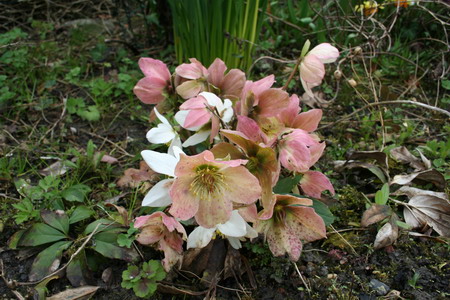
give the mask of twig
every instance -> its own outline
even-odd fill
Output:
[[[129,157],[134,157],[134,155],[132,155],[129,153],[124,149],[120,146],[112,141],[104,137],[100,136],[96,134],[83,129],[79,129],[80,131],[90,135],[97,138],[101,139],[105,141],[119,149],[123,154]]]
[[[336,233],[344,242],[344,243],[348,245],[352,251],[353,254],[357,256],[359,256],[355,249],[354,248],[340,233],[331,225],[329,226],[333,229],[334,233]]]
[[[298,268],[297,264],[294,261],[293,264],[300,278],[308,292],[309,293],[311,293],[311,290],[309,286],[303,277],[299,269]]]
[[[361,111],[373,106],[384,105],[406,104],[410,104],[423,107],[446,115],[450,118],[450,112],[447,111],[443,109],[429,105],[423,103],[410,100],[396,100],[394,101],[386,101],[374,103],[370,103],[359,109],[351,113],[336,121],[318,128],[318,130],[319,130],[334,126],[342,121],[350,118]]]
[[[282,90],[286,90],[287,89],[290,82],[293,78],[298,69],[301,62],[303,58],[301,54],[297,60],[296,64],[293,69],[288,79],[285,84],[282,88]]]

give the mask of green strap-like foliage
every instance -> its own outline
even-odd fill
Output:
[[[229,68],[240,68],[247,71],[251,64],[251,55],[259,34],[268,0],[254,0],[250,1],[238,0],[168,0],[172,11],[176,54],[179,63],[185,62],[190,58],[196,58],[206,66],[212,63],[216,57],[221,58]]]

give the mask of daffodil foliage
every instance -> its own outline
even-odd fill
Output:
[[[138,82],[134,89],[135,94],[143,103],[155,105],[151,117],[160,121],[146,135],[149,143],[168,145],[166,153],[145,149],[141,155],[150,168],[161,175],[160,180],[149,191],[142,202],[142,206],[159,207],[159,211],[151,215],[137,217],[134,224],[141,230],[136,240],[142,244],[154,246],[165,253],[164,267],[168,272],[182,257],[184,249],[205,247],[214,237],[226,238],[232,247],[239,249],[243,241],[263,235],[275,257],[287,254],[295,262],[300,256],[303,243],[327,237],[323,218],[316,213],[311,198],[320,198],[325,190],[334,195],[334,189],[327,177],[319,171],[314,170],[314,166],[324,152],[325,144],[315,132],[322,116],[322,111],[316,108],[301,113],[299,97],[275,86],[275,77],[271,75],[256,81],[247,80],[244,72],[236,69],[228,70],[224,62],[218,58],[207,68],[193,57],[190,62],[177,66],[173,75],[163,62],[150,58],[140,58],[139,65],[145,77]],[[312,89],[320,84],[325,74],[324,63],[334,62],[339,56],[338,50],[329,44],[320,44],[310,51],[306,50],[298,67],[302,85],[306,93],[313,96]],[[288,188],[280,188],[287,194],[276,194],[273,190],[280,190],[279,184],[291,182]]]

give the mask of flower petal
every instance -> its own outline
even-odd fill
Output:
[[[185,148],[191,146],[196,145],[203,142],[204,141],[210,136],[211,131],[210,130],[206,130],[204,131],[200,131],[189,137],[182,145]]]
[[[308,132],[311,132],[317,129],[319,123],[322,117],[322,110],[320,109],[311,109],[311,110],[301,113],[297,116],[295,118],[292,125],[293,128],[297,128],[302,129]]]
[[[226,223],[217,225],[217,229],[223,234],[227,236],[236,237],[241,237],[245,236],[247,232],[246,229],[246,224],[247,224],[243,218],[242,218],[237,210],[234,210],[231,214],[230,218]]]
[[[308,54],[309,55],[311,54],[316,56],[322,63],[330,63],[336,61],[336,60],[339,56],[339,52],[337,48],[328,43],[321,43],[312,49]]]
[[[148,77],[154,77],[159,78],[165,81],[169,80],[171,75],[166,65],[162,61],[150,58],[147,58],[143,57],[141,58],[140,58],[138,63],[141,70],[147,78]]]
[[[197,226],[189,235],[187,241],[187,249],[194,248],[202,248],[208,245],[212,238],[214,234],[215,230],[215,228],[205,228],[201,226]]]
[[[165,99],[163,92],[166,86],[166,82],[159,78],[155,77],[144,77],[139,81],[133,89],[133,91],[138,98],[144,103],[149,104],[157,104]]]
[[[198,224],[206,228],[212,228],[217,226],[215,225],[226,223],[230,219],[233,208],[232,202],[224,196],[230,194],[226,190],[225,195],[216,193],[207,199],[202,199],[198,201],[199,207],[197,212],[195,215],[195,219]]]
[[[261,197],[261,187],[257,178],[252,174],[243,166],[239,166],[237,167],[230,167],[226,169],[222,170],[224,177],[224,181],[229,188],[224,195],[224,197],[227,201],[245,204],[252,204]]]
[[[191,80],[184,82],[180,85],[176,87],[176,92],[184,99],[188,99],[197,96],[201,91],[203,87],[202,83],[196,80]]]
[[[221,59],[217,58],[216,58],[213,63],[209,66],[208,71],[208,82],[215,86],[216,87],[220,87],[224,78],[224,74],[227,68],[225,64]]]
[[[167,143],[174,139],[176,135],[172,127],[163,123],[159,123],[158,126],[151,129],[147,132],[146,137],[147,139],[150,143],[159,144]]]
[[[187,220],[191,218],[196,214],[199,209],[199,199],[192,194],[190,190],[191,188],[190,186],[193,180],[193,176],[185,176],[176,178],[169,192],[172,199],[172,205],[169,212],[173,216],[182,220]],[[180,161],[182,161],[183,155]]]
[[[141,154],[148,166],[154,171],[158,173],[170,176],[175,177],[174,171],[178,161],[175,157],[171,155],[150,150],[143,150]]]
[[[157,207],[162,207],[170,205],[173,202],[169,194],[169,190],[173,183],[174,179],[164,179],[159,182],[152,187],[149,191],[144,198],[142,202],[142,206]]]
[[[320,199],[322,191],[329,190],[334,196],[335,192],[334,189],[330,181],[325,175],[320,172],[314,171],[309,171],[305,173],[300,181],[300,185],[305,194],[312,197]]]

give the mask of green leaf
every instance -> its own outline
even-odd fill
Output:
[[[280,179],[275,186],[273,190],[275,194],[286,194],[291,192],[294,187],[298,184],[301,178],[301,175],[297,175],[294,177],[288,177]]]
[[[382,188],[382,189],[376,192],[375,197],[375,203],[377,204],[384,205],[387,203],[389,196],[390,192],[389,191],[389,184],[387,183],[385,183]]]
[[[91,190],[89,186],[82,184],[77,184],[72,186],[71,186],[63,191],[62,194],[63,198],[68,201],[83,202],[85,197]]]
[[[408,229],[407,230],[411,229],[411,226],[404,222],[397,220],[395,221],[398,226],[404,229]]]
[[[441,84],[444,89],[449,90],[450,90],[450,80],[446,79],[444,80],[442,80]]]
[[[335,216],[332,214],[327,205],[317,200],[313,199],[312,198],[313,203],[313,207],[316,213],[320,216],[321,216],[324,221],[325,225],[327,226],[331,225],[334,221],[335,220]]]
[[[99,253],[106,257],[116,259],[124,260],[128,262],[136,261],[139,257],[138,253],[133,249],[129,249],[120,247],[111,243],[105,242],[101,240],[97,239],[94,239],[94,244],[92,248]]]
[[[121,225],[116,223],[116,222],[106,219],[99,219],[89,224],[85,229],[84,234],[87,235],[88,235],[94,231],[98,224],[100,224],[98,228],[97,227],[97,232],[106,229],[104,228],[112,227],[110,226],[117,227]]]
[[[42,211],[41,212],[41,217],[45,223],[62,232],[66,235],[68,234],[69,228],[69,220],[66,214],[62,211],[53,212],[53,211],[44,210]]]
[[[84,285],[86,285],[89,277],[90,273],[87,266],[86,255],[84,249],[83,249],[72,261],[68,266],[66,271],[66,275],[72,285],[76,287]]]
[[[42,245],[48,243],[57,241],[66,238],[65,234],[58,230],[46,224],[42,223],[36,223],[31,226],[24,234],[20,240],[17,246],[35,246]]]
[[[151,260],[147,262],[144,262],[142,267],[143,277],[157,281],[165,278],[166,274],[164,270],[160,261],[156,260]]]
[[[94,214],[94,211],[88,207],[86,206],[77,206],[70,216],[69,221],[70,224],[76,223],[80,221],[84,220],[88,218]]]
[[[143,298],[147,298],[155,293],[157,286],[156,282],[153,281],[148,279],[143,279],[133,285],[133,290],[136,295],[137,296]]]
[[[59,266],[63,251],[67,249],[72,243],[71,241],[63,241],[55,243],[39,253],[33,262],[29,276],[29,281],[36,281],[41,279],[55,271],[56,271]]]
[[[18,243],[23,235],[26,231],[25,229],[15,232],[9,239],[8,242],[8,247],[11,249],[16,249],[18,245]]]
[[[124,233],[117,235],[117,242],[119,246],[123,247],[130,248],[132,244],[134,239],[129,237],[127,234],[122,234]]]
[[[134,266],[129,266],[127,270],[123,271],[122,276],[122,287],[129,289],[132,288],[133,284],[134,283],[141,279],[141,274],[140,269],[136,266],[132,265]],[[126,286],[123,285],[125,284]],[[131,286],[130,284],[131,282]]]
[[[80,117],[88,121],[98,121],[100,118],[100,113],[97,107],[98,106],[92,105],[90,106],[88,106],[87,109],[83,110],[78,110],[77,113]]]

